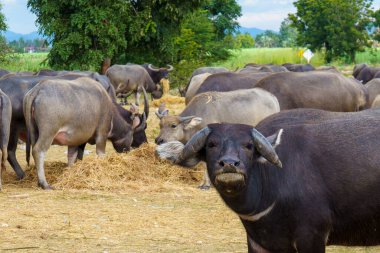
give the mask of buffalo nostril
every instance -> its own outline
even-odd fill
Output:
[[[240,161],[237,161],[236,163],[235,161],[233,165],[236,167],[240,165]]]
[[[162,138],[156,138],[155,141],[155,143],[159,145],[163,143],[164,142]]]
[[[224,167],[225,165],[224,161],[220,161],[219,164],[221,167]]]

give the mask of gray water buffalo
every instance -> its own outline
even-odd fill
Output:
[[[283,66],[279,65],[271,64],[264,64],[248,63],[250,64],[246,64],[243,69],[239,70],[239,72],[257,71],[258,72],[288,72],[289,70]]]
[[[107,70],[106,75],[109,79],[116,90],[116,94],[126,94],[134,92],[136,97],[136,104],[139,105],[139,99],[141,91],[143,86],[147,92],[152,94],[152,98],[160,98],[162,95],[162,90],[160,86],[155,84],[148,73],[146,69],[140,65],[132,64],[128,64],[126,65],[113,65]]]
[[[250,72],[242,73],[229,72],[225,73],[220,73],[214,74],[206,78],[200,87],[197,89],[196,94],[198,94],[210,91],[214,91],[223,92],[236,90],[241,89],[245,89],[254,88],[258,82],[263,78],[269,76],[273,74],[272,72],[259,72],[261,73]]]
[[[367,88],[369,96],[368,102],[368,106],[371,108],[376,108],[380,107],[380,78],[377,78],[373,79],[364,85]]]
[[[310,64],[298,64],[286,63],[282,65],[290,71],[295,72],[304,72],[313,71],[316,69]]]
[[[27,140],[26,135],[26,129],[25,120],[23,112],[23,99],[26,93],[41,81],[49,79],[58,79],[73,80],[81,77],[81,75],[68,75],[64,76],[32,76],[28,77],[18,76],[14,76],[3,79],[0,80],[0,89],[7,94],[11,101],[12,107],[12,114],[11,127],[8,148],[8,161],[16,173],[18,178],[20,179],[24,178],[25,174],[17,160],[16,154],[18,138],[19,139]],[[144,129],[134,132],[133,145],[136,147],[147,141]],[[105,77],[100,75],[99,79],[99,83],[103,85],[105,90],[106,90],[113,101],[116,101],[115,92],[112,85],[107,84],[107,82],[101,82],[101,77]],[[132,124],[131,119],[132,114],[128,111],[117,104],[118,111],[122,114],[126,121]],[[78,155],[78,159],[83,158],[84,145],[82,145]],[[148,116],[148,109],[149,111],[146,100],[144,110],[147,118]],[[139,114],[140,121],[144,124],[143,120],[144,116]],[[88,100],[84,100],[85,103]],[[28,161],[28,154],[27,159]]]
[[[229,124],[212,124],[198,132],[187,144],[167,143],[156,150],[162,156],[184,166],[192,166],[200,160],[206,161],[209,176],[223,200],[239,217],[246,231],[248,252],[279,252],[320,253],[325,252],[325,245],[364,246],[380,245],[380,198],[375,197],[380,190],[380,160],[376,149],[380,144],[380,139],[373,137],[380,135],[380,110],[367,110],[355,113],[338,113],[319,110],[303,109],[296,110],[296,114],[291,110],[272,115],[261,122],[255,129],[250,126]],[[304,118],[311,120],[310,114],[319,118],[306,123]]]
[[[368,65],[364,64],[358,64],[354,66],[353,74],[354,78],[365,84],[377,76],[377,74],[380,75],[380,67],[369,67]]]
[[[4,169],[5,171],[5,164],[7,160],[8,154],[7,150],[8,146],[10,131],[10,126],[12,114],[12,111],[11,102],[9,98],[4,92],[0,90],[0,146],[0,160],[1,164],[0,169],[0,192],[2,188],[2,173]]]
[[[119,113],[115,104],[105,90],[99,83],[92,79],[87,77],[82,77],[74,80],[45,80],[41,82],[29,91],[25,96],[23,102],[23,109],[26,123],[32,147],[32,153],[38,173],[38,183],[44,189],[49,189],[50,187],[46,180],[44,170],[44,161],[45,155],[51,144],[55,144],[68,146],[68,165],[71,166],[77,157],[78,146],[84,143],[88,142],[96,145],[96,153],[100,156],[105,154],[105,149],[107,138],[111,141],[116,151],[121,152],[128,151],[131,146],[133,135],[133,131],[132,126],[125,121]]]
[[[181,114],[177,116],[169,116],[168,111],[162,108],[156,113],[160,120],[160,132],[158,136],[154,141],[158,144],[162,144],[167,142],[176,140],[185,143],[199,130],[211,123],[227,122],[234,123],[244,123],[254,126],[263,119],[268,116],[279,111],[280,109],[277,99],[271,94],[265,90],[253,88],[255,89],[239,90],[228,92],[208,92],[200,94],[194,97]],[[205,177],[206,182],[200,187],[207,189],[211,185]]]
[[[312,108],[333,111],[348,112],[361,110],[367,107],[367,89],[356,80],[352,78],[348,78],[340,74],[320,71],[311,71],[313,72],[301,73],[288,72],[280,73],[276,73],[260,80],[255,87],[264,89],[276,96],[280,104],[281,110],[300,108]]]
[[[187,105],[196,94],[197,91],[201,85],[205,80],[205,79],[211,75],[213,75],[210,73],[202,73],[204,74],[199,74],[192,77],[187,87],[187,90],[185,96],[185,104]]]
[[[229,72],[231,71],[224,67],[202,67],[195,69],[192,74],[189,82],[186,86],[185,88],[179,88],[179,92],[183,98],[184,97],[185,97],[189,88],[190,83],[193,78],[194,77],[198,75],[207,73],[212,74],[225,72]]]

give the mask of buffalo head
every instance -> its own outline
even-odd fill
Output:
[[[270,137],[266,138],[251,126],[239,124],[211,124],[199,131],[184,145],[178,142],[170,142],[157,147],[157,152],[159,156],[173,161],[183,166],[193,166],[202,159],[206,161],[209,175],[211,180],[222,196],[231,197],[237,195],[245,189],[251,176],[255,163],[261,163],[268,162],[273,164],[278,167],[283,167],[274,148],[280,142],[282,130]]]
[[[184,117],[178,116],[172,116],[168,115],[168,111],[165,107],[161,105],[156,114],[160,119],[160,132],[158,136],[155,140],[156,143],[159,144],[165,143],[171,141],[179,141],[185,144],[189,139],[199,128],[201,121],[202,123],[202,118],[193,116],[188,116]]]

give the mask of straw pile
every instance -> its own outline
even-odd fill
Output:
[[[126,154],[120,154],[112,153],[100,159],[95,155],[86,156],[84,160],[76,163],[73,167],[67,168],[65,163],[59,162],[45,162],[45,168],[46,178],[51,185],[57,189],[84,189],[114,191],[121,191],[133,189],[144,191],[163,191],[175,189],[188,186],[195,188],[201,180],[203,176],[202,164],[194,169],[185,169],[163,160],[156,157],[154,144],[145,144]],[[35,187],[38,183],[35,166],[26,170],[27,178],[19,182],[14,179],[14,175],[5,175],[4,184],[16,184],[22,187]]]
[[[167,106],[173,104],[179,104],[184,105],[185,103],[185,98],[183,97],[173,96],[168,94],[166,95],[165,95],[159,99],[155,100],[151,103],[154,107],[159,107],[160,105],[160,104],[164,102]]]
[[[160,83],[162,87],[163,91],[163,95],[165,96],[165,95],[169,94],[170,88],[169,80],[167,79],[161,79]]]

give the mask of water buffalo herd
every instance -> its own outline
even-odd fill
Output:
[[[248,252],[325,252],[325,245],[369,246],[380,245],[380,157],[377,153],[380,141],[380,69],[363,64],[356,65],[351,77],[343,75],[337,68],[329,66],[316,68],[309,64],[294,64],[288,63],[281,65],[248,63],[241,69],[231,71],[223,67],[205,67],[194,70],[186,87],[180,90],[186,98],[186,108],[178,115],[171,115],[162,103],[156,112],[159,122],[160,131],[155,140],[157,155],[185,168],[192,167],[203,161],[206,165],[205,181],[201,186],[202,190],[214,186],[226,205],[238,215],[246,231]],[[160,98],[163,94],[160,84],[174,68],[170,65],[166,68],[157,68],[149,64],[140,65],[128,63],[124,65],[112,65],[104,75],[88,71],[62,71],[42,70],[36,73],[0,71],[0,143],[1,173],[7,159],[20,180],[26,176],[16,157],[16,149],[19,138],[26,142],[26,156],[28,164],[31,152],[37,169],[38,183],[43,189],[52,189],[45,177],[44,164],[46,152],[52,144],[68,146],[68,166],[83,158],[84,147],[87,143],[96,145],[97,156],[104,156],[107,139],[118,153],[126,152],[147,142],[146,130],[149,113],[148,92],[152,98]],[[118,104],[117,95],[135,93],[138,106],[140,93],[144,93],[144,109],[141,114],[133,103],[129,110]]]
[[[179,116],[171,116],[161,107],[157,114],[160,119],[160,133],[156,140],[156,151],[159,156],[185,167],[190,167],[205,161],[210,181],[228,207],[238,215],[246,231],[248,252],[325,252],[325,245],[364,246],[380,245],[380,199],[377,195],[380,190],[380,158],[377,154],[380,143],[380,109],[376,109],[380,104],[380,71],[361,63],[354,67],[353,77],[346,77],[333,67],[315,68],[311,65],[289,64],[278,66],[271,64],[247,64],[243,69],[233,72],[211,73],[189,84],[185,93],[187,106]],[[264,89],[277,99],[280,112],[273,113],[258,122],[248,123],[247,109],[253,117],[263,110],[258,104],[245,106],[248,90]],[[241,94],[231,99],[246,109],[230,111],[230,103],[214,112],[214,107],[222,105],[211,94],[222,94],[227,97],[241,90]],[[199,128],[190,128],[186,126],[196,118]],[[212,122],[203,118],[211,113]],[[266,103],[258,99],[258,103]]]

